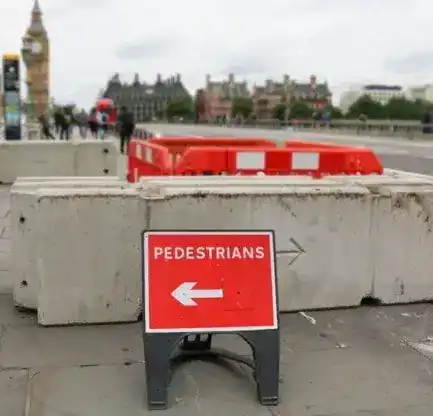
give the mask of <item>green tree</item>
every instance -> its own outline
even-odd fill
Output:
[[[236,117],[240,116],[246,119],[247,118],[252,114],[253,110],[253,103],[251,98],[238,97],[238,98],[233,99],[231,109],[231,115],[232,117]]]
[[[384,106],[367,95],[362,96],[350,106],[346,117],[350,119],[358,119],[362,115],[366,116],[368,120],[369,119],[382,119],[386,117],[385,112]]]
[[[291,106],[290,111],[290,118],[293,119],[310,119],[313,117],[314,111],[311,106],[307,103],[302,101],[297,101]]]
[[[193,117],[194,112],[193,103],[191,97],[181,97],[183,98],[178,98],[170,100],[167,104],[165,110],[166,116],[170,119],[176,117],[180,117],[188,119]]]
[[[344,116],[340,108],[335,106],[330,105],[326,110],[326,111],[330,111],[330,118],[333,119],[342,119]]]
[[[418,120],[422,118],[423,114],[427,108],[427,104],[420,100],[413,101],[402,97],[400,98],[392,98],[384,107],[385,117],[392,120]]]
[[[273,108],[273,113],[272,111],[273,118],[282,121],[284,121],[286,112],[288,107],[287,106],[286,104],[280,103]]]

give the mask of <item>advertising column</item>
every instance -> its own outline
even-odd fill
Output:
[[[11,54],[5,54],[3,57],[3,83],[3,99],[5,140],[21,140],[21,111],[20,88],[20,59],[19,55]]]

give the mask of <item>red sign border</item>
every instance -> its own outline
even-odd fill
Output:
[[[142,269],[142,290],[143,320],[145,329],[145,333],[221,333],[268,330],[279,329],[278,289],[277,272],[277,260],[275,244],[275,234],[274,230],[223,230],[207,229],[205,230],[145,230],[141,232],[142,251],[141,255]],[[252,235],[263,234],[269,236],[271,260],[271,265],[272,303],[274,321],[272,325],[264,326],[235,327],[223,328],[178,328],[156,329],[150,328],[148,318],[150,310],[149,293],[149,282],[147,253],[148,241],[147,237],[153,235],[160,235],[162,234],[194,235],[201,234],[227,235],[234,234]]]

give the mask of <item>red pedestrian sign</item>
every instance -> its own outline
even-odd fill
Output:
[[[278,328],[277,293],[274,241],[274,233],[270,231],[149,231],[143,233],[143,294],[145,329],[146,333],[225,332],[256,331]]]

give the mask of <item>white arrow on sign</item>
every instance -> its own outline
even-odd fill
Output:
[[[171,294],[176,300],[184,306],[198,306],[194,299],[214,299],[223,298],[224,294],[222,289],[206,289],[208,290],[200,289],[193,289],[198,282],[184,282],[175,289]]]

